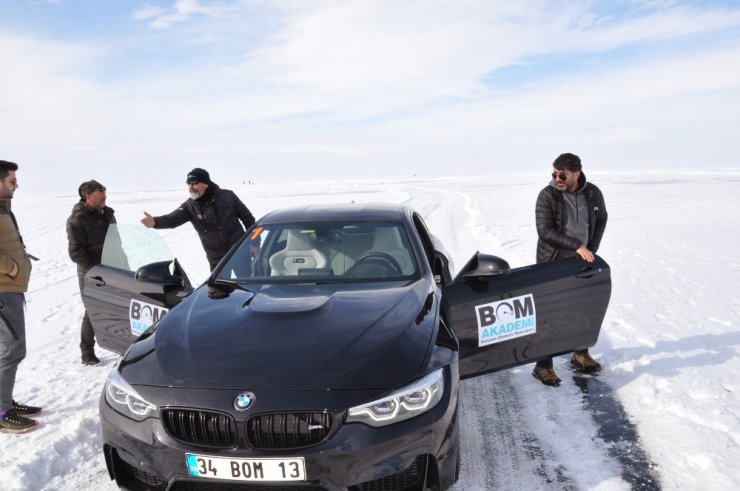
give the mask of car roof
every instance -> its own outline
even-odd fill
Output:
[[[344,204],[318,204],[287,208],[271,212],[259,220],[260,225],[295,222],[312,221],[358,220],[379,221],[404,221],[404,216],[407,211],[407,206],[402,204],[384,203],[348,203]]]

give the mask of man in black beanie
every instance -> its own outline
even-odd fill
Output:
[[[77,264],[78,281],[82,293],[84,276],[93,267],[101,263],[102,251],[109,225],[116,222],[114,215],[114,210],[106,205],[106,188],[96,180],[90,180],[82,183],[78,189],[80,199],[74,206],[66,225],[68,240],[68,250],[70,258]],[[93,327],[89,318],[87,311],[84,312],[81,328],[81,358],[83,364],[92,366],[101,363],[94,351],[95,340]]]
[[[175,228],[189,221],[192,223],[200,238],[212,271],[228,251],[244,234],[246,230],[254,224],[255,219],[249,210],[233,191],[221,188],[211,180],[208,172],[201,168],[195,168],[187,174],[186,181],[190,198],[169,214],[155,217],[145,211],[141,223],[149,228],[162,229]],[[259,243],[252,246],[257,248]]]

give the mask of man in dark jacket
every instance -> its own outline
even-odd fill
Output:
[[[188,173],[186,180],[190,197],[177,209],[166,215],[154,217],[145,211],[141,223],[149,228],[162,229],[175,228],[189,221],[192,223],[199,236],[212,271],[228,251],[244,234],[246,230],[254,224],[255,219],[249,210],[233,191],[221,188],[210,180],[209,172],[200,168],[196,168]],[[254,243],[253,248],[258,247],[259,243]]]
[[[78,190],[80,200],[74,206],[71,214],[67,221],[68,250],[70,258],[77,264],[78,281],[82,293],[84,276],[92,267],[101,263],[102,251],[109,225],[116,222],[113,209],[106,206],[106,188],[94,179],[82,183]],[[86,310],[81,325],[81,340],[80,344],[82,363],[86,365],[98,365],[100,361],[95,354],[94,349],[95,342],[94,331]]]
[[[572,258],[578,256],[586,262],[593,262],[603,236],[608,216],[601,191],[594,184],[587,182],[579,157],[569,152],[559,156],[553,163],[552,181],[538,195],[535,211],[538,237],[537,250],[537,263],[547,262]],[[532,373],[543,383],[550,386],[559,386],[561,381],[554,371],[552,358],[538,361]],[[571,364],[577,369],[587,372],[594,372],[601,369],[601,365],[592,358],[587,349],[577,351],[572,355]]]

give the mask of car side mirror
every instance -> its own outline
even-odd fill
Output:
[[[138,269],[135,274],[135,279],[142,281],[147,281],[156,283],[179,284],[182,282],[182,277],[170,273],[169,265],[173,262],[171,260],[167,260],[144,265]]]
[[[487,254],[483,254],[478,252],[464,266],[458,275],[458,278],[462,277],[463,280],[469,280],[484,277],[507,275],[510,271],[510,266],[507,261],[497,256]]]

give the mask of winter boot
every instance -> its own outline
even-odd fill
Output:
[[[536,365],[532,373],[533,376],[539,380],[544,384],[548,386],[556,387],[560,387],[561,379],[557,376],[553,367],[545,367]]]
[[[94,366],[100,364],[100,360],[98,359],[94,353],[83,353],[81,357],[81,360],[82,364],[89,366]]]
[[[571,360],[571,365],[578,370],[583,372],[590,373],[598,372],[602,368],[601,364],[596,361],[592,358],[587,350],[581,350],[573,353]]]

